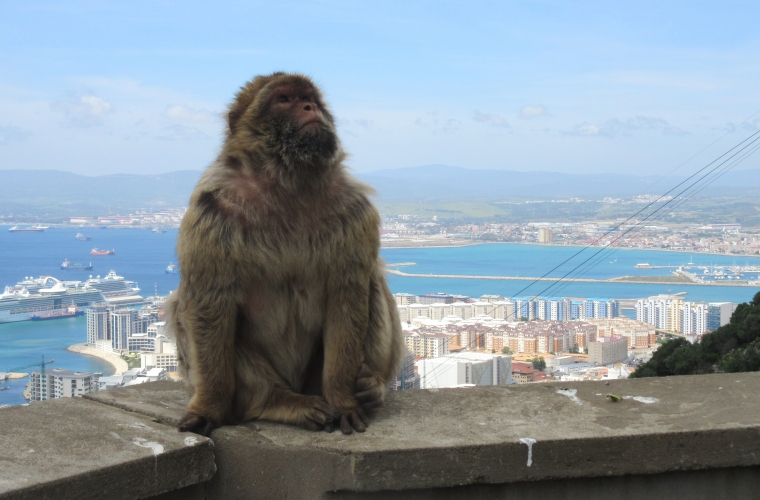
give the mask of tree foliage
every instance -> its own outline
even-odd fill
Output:
[[[651,360],[641,365],[631,376],[635,378],[661,376],[712,373],[716,371],[723,372],[737,372],[760,371],[760,292],[758,292],[750,303],[740,304],[732,315],[729,323],[703,336],[700,342],[692,344],[681,337],[664,343],[654,354]]]
[[[531,360],[531,362],[534,368],[535,369],[543,371],[546,367],[546,363],[543,356],[539,356]]]

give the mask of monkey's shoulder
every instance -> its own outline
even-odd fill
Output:
[[[358,180],[349,174],[343,171],[327,189],[327,196],[330,198],[327,202],[327,206],[335,208],[336,210],[364,216],[372,216],[378,212],[371,201],[370,197],[375,194],[374,188]]]

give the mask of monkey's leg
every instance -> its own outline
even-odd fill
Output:
[[[370,283],[369,312],[369,320],[366,339],[363,346],[364,350],[364,362],[356,378],[356,397],[361,403],[365,411],[382,406],[388,383],[396,377],[399,363],[406,351],[403,341],[400,322],[397,313],[395,300],[387,286],[380,260],[373,272]]]
[[[298,394],[286,388],[278,387],[273,390],[258,418],[260,419],[296,425],[311,430],[321,430],[327,426],[331,426],[333,421],[338,415],[334,409],[320,396],[315,396]]]
[[[214,290],[206,290],[206,296],[215,299],[212,301],[207,299],[190,307],[183,307],[180,313],[182,317],[182,324],[187,334],[188,358],[190,382],[194,392],[185,414],[180,420],[178,426],[180,431],[192,431],[208,436],[212,430],[225,422],[229,418],[235,390],[234,363],[234,345],[237,317],[237,307],[233,301]]]

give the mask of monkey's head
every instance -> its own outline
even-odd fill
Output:
[[[275,73],[271,75],[255,77],[239,92],[228,113],[228,143],[234,147],[264,158],[264,168],[276,168],[275,175],[293,180],[307,180],[315,175],[319,175],[335,163],[340,147],[332,117],[317,86],[308,77],[298,74]]]

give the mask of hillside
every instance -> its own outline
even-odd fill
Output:
[[[498,215],[506,217],[549,218],[553,216],[589,218],[601,207],[597,202],[567,206],[510,208],[497,202],[515,200],[543,200],[577,198],[596,200],[606,197],[629,197],[645,193],[662,194],[685,178],[681,177],[641,176],[622,174],[571,174],[551,172],[526,172],[502,170],[479,170],[443,165],[428,165],[355,174],[378,191],[378,205],[389,213],[418,213],[446,216],[492,217]],[[178,171],[155,175],[122,174],[98,176],[86,176],[54,170],[0,170],[0,216],[13,215],[15,221],[40,218],[48,221],[63,220],[73,215],[101,215],[107,213],[127,213],[142,209],[185,206],[192,190],[200,175],[200,171]],[[728,172],[702,192],[699,196],[760,196],[760,169]]]

